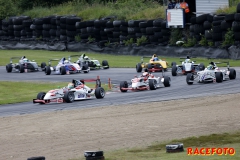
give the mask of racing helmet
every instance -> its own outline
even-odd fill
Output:
[[[69,62],[68,60],[64,60],[65,65],[66,63],[70,63]]]
[[[214,69],[213,65],[208,65],[210,66],[207,66],[208,71],[209,70],[213,70]]]
[[[26,59],[25,57],[23,60],[24,63],[27,63],[28,61],[27,57]]]
[[[85,55],[84,60],[89,60],[89,58],[90,57],[86,56]]]
[[[159,60],[158,57],[154,57],[153,61],[158,61]]]
[[[147,72],[143,72],[142,76],[145,77],[149,75],[149,73]]]
[[[186,59],[185,62],[188,63],[190,62],[190,59]]]
[[[69,83],[67,87],[69,89],[73,89],[74,88],[74,84],[73,83]]]

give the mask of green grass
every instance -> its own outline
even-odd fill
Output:
[[[221,160],[223,159],[236,160],[240,159],[240,153],[239,155],[240,145],[240,132],[235,132],[235,133],[213,134],[205,136],[195,137],[191,137],[183,139],[170,141],[170,142],[154,144],[145,148],[141,148],[123,149],[114,151],[104,152],[105,159],[108,160],[206,160],[204,159],[213,160]],[[193,149],[198,148],[208,148],[206,147],[213,148],[222,148],[226,147],[229,148],[234,148],[236,152],[234,156],[224,155],[220,156],[215,154],[216,155],[210,156],[188,156],[187,153],[187,149],[188,147],[192,147]],[[176,153],[166,153],[166,149],[165,148],[166,144],[172,144],[177,142],[180,142],[184,144],[184,148],[185,150],[184,152]],[[80,158],[78,159],[73,159],[76,160],[82,160],[85,158]]]
[[[79,54],[86,53],[87,56],[93,59],[96,59],[100,61],[101,64],[102,60],[107,60],[109,63],[110,67],[117,68],[135,68],[136,64],[140,62],[141,60],[141,56],[119,55],[117,55],[98,53],[74,52],[55,51],[35,50],[0,50],[0,56],[2,57],[0,60],[0,66],[4,66],[9,63],[11,57],[13,57],[17,56],[17,57],[25,55],[29,60],[34,60],[40,65],[42,61],[48,63],[48,60],[57,58],[58,59],[64,57],[68,58],[69,55],[74,55]],[[234,67],[236,66],[240,66],[240,60],[219,59],[215,59],[214,62],[221,61],[228,61],[230,62],[230,66]],[[159,58],[163,59],[167,61],[171,64],[171,62],[177,62],[177,64],[180,64],[180,59],[176,57],[167,57],[159,55],[158,54]],[[206,67],[210,61],[211,60],[209,60],[205,58],[195,58],[191,60],[196,60],[196,63],[204,63]],[[148,62],[150,58],[146,58],[145,57],[144,62]],[[226,68],[226,64],[219,64],[218,67],[225,66]],[[77,57],[73,58],[72,57],[72,61],[76,61]],[[58,63],[53,61],[52,65],[56,65]],[[148,56],[150,56],[149,53]]]
[[[68,86],[66,85],[70,82],[21,82],[1,81],[0,84],[0,91],[1,89],[0,96],[0,105],[6,104],[10,104],[24,102],[30,101],[35,98],[39,92],[46,92],[52,89],[63,88],[61,87]],[[88,82],[90,83],[86,83],[87,86],[91,88],[94,88],[96,84]],[[106,91],[108,90],[108,86],[104,84],[102,84],[102,86],[105,90]]]

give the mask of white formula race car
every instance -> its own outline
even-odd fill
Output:
[[[168,87],[170,87],[170,83],[171,81],[170,77],[166,76],[158,77],[154,76],[154,75],[147,72],[144,72],[141,76],[137,76],[130,81],[132,82],[128,83],[129,82],[125,81],[120,82],[120,91],[123,92],[127,92],[129,90],[134,91],[149,90],[155,90],[163,86]]]
[[[48,93],[42,92],[38,93],[37,98],[38,99],[33,99],[33,103],[37,103],[44,104],[52,102],[63,103],[63,102],[70,103],[71,103],[76,100],[81,100],[90,99],[94,97],[98,98],[96,99],[100,99],[104,98],[105,94],[105,90],[101,87],[101,83],[99,79],[87,80],[77,80],[73,79],[71,84],[70,82],[67,87],[65,87],[58,89],[54,89],[47,92]],[[96,88],[94,89],[92,89],[85,85],[85,82],[89,82],[91,81],[96,81]]]
[[[177,76],[179,74],[187,75],[185,74],[190,73],[201,71],[205,69],[205,67],[203,63],[198,64],[194,63],[197,61],[191,61],[189,56],[185,57],[187,58],[179,58],[182,59],[186,59],[183,61],[179,61],[182,63],[179,65],[177,65],[176,62],[172,62],[172,76]]]
[[[80,73],[84,72],[85,73],[89,73],[90,69],[86,63],[84,66],[80,66],[76,63],[72,63],[71,61],[65,59],[65,57],[64,57],[60,59],[51,59],[49,60],[49,64],[50,65],[46,66],[45,73],[46,75],[50,75],[52,72],[52,70],[54,74],[58,74],[63,75],[67,74]],[[57,65],[56,66],[52,66],[51,62],[53,61],[59,61]]]
[[[202,71],[197,72],[196,74],[192,73],[188,73],[186,79],[186,81],[188,85],[192,85],[195,80],[200,83],[209,82],[214,82],[221,83],[223,81],[230,79],[235,79],[236,77],[236,73],[235,69],[231,68],[229,68],[229,62],[218,62],[214,63],[215,62],[211,62],[209,66]],[[227,63],[227,68],[226,70],[222,70],[217,67],[217,63],[219,64],[220,63]]]

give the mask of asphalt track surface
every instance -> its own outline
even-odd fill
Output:
[[[185,99],[195,97],[219,95],[234,93],[240,93],[240,67],[234,67],[237,73],[237,76],[235,80],[231,80],[225,81],[221,83],[209,83],[205,84],[199,83],[195,83],[192,85],[186,85],[186,76],[182,75],[172,77],[170,71],[164,73],[171,78],[171,87],[162,87],[156,90],[132,92],[131,91],[124,93],[119,92],[116,87],[113,92],[108,92],[104,99],[94,99],[80,101],[76,101],[72,103],[54,103],[43,105],[37,104],[33,104],[31,99],[29,102],[15,104],[3,105],[0,106],[0,117],[7,116],[29,114],[64,110],[86,108],[93,107],[110,106],[128,104],[147,102],[151,102],[171,100],[178,99]],[[60,82],[60,81],[68,83],[73,79],[94,79],[99,76],[103,84],[108,82],[110,77],[112,84],[119,85],[121,81],[129,81],[136,75],[141,75],[136,72],[135,68],[112,68],[105,70],[97,70],[91,71],[86,74],[83,73],[67,75],[47,75],[43,72],[19,73],[7,73],[5,67],[0,67],[0,81],[51,81]],[[161,76],[162,73],[157,72],[152,74],[156,76]],[[37,96],[33,95],[33,99]],[[225,69],[223,66],[221,69]]]

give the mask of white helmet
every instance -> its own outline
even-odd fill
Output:
[[[85,60],[89,60],[89,57],[87,56],[84,57]]]
[[[26,59],[25,57],[23,60],[24,63],[27,63],[28,61],[27,57]]]
[[[69,89],[73,89],[74,88],[74,84],[73,83],[69,83],[67,87]]]
[[[67,60],[65,60],[64,63],[69,63],[69,61]]]

